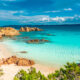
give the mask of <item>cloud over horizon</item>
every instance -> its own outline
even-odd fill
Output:
[[[79,20],[80,22],[80,14],[79,9],[80,11],[80,7],[79,5],[80,1],[66,0],[68,1],[60,0],[62,1],[58,0],[54,1],[56,0],[1,0],[0,3],[0,25],[6,25],[10,23],[11,24],[62,24],[71,23],[69,24],[74,23],[75,25],[76,21],[78,23],[80,23]]]

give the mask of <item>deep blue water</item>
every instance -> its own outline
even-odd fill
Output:
[[[80,25],[64,25],[58,26],[54,25],[56,26],[44,25],[46,26],[37,26],[40,28],[45,30],[43,31],[38,31],[34,32],[36,31],[30,32],[21,32],[21,35],[19,36],[14,37],[18,39],[17,40],[13,40],[8,38],[9,39],[4,40],[4,42],[2,43],[9,45],[10,47],[13,51],[13,52],[22,57],[23,57],[27,58],[32,59],[37,63],[48,65],[53,67],[57,67],[55,66],[59,67],[62,66],[68,62],[74,62],[78,63],[80,60]],[[27,40],[31,40],[32,39],[45,39],[50,41],[51,42],[40,44],[30,44],[26,43]],[[29,52],[27,54],[23,54],[19,53],[17,53],[21,51],[25,51]],[[30,37],[26,39],[21,38],[24,37]],[[48,34],[51,34],[51,36],[46,35]],[[21,27],[17,27],[18,30]]]

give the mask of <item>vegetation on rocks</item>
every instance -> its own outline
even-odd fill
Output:
[[[15,75],[14,80],[80,80],[80,66],[78,64],[74,63],[66,63],[68,64],[64,66],[64,68],[59,69],[61,70],[55,71],[55,73],[50,74],[46,77],[42,74],[41,74],[40,70],[38,73],[35,68],[30,68],[28,72],[27,72],[23,70],[22,69],[19,73],[18,71],[18,74]]]

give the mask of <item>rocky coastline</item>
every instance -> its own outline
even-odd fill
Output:
[[[44,30],[36,27],[21,27],[19,31],[21,32],[25,32],[36,31],[42,31]]]
[[[0,27],[0,39],[5,36],[15,36],[20,35],[20,32],[24,32],[37,31],[41,31],[43,30],[36,27],[21,27],[20,30],[16,30],[15,28],[9,27]]]

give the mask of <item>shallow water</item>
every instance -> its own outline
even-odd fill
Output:
[[[39,27],[44,29],[44,31],[36,32],[21,32],[21,35],[16,37],[14,37],[18,40],[14,40],[7,38],[7,39],[3,41],[3,43],[9,45],[12,49],[14,52],[15,53],[20,56],[23,57],[27,58],[32,59],[37,63],[43,64],[54,67],[60,67],[67,63],[68,62],[73,62],[73,61],[77,63],[80,62],[80,27],[76,25],[75,26],[71,25],[73,26],[39,26]],[[26,43],[27,40],[31,40],[29,39],[45,39],[51,41],[47,43],[37,44],[30,44]],[[24,54],[18,53],[21,51],[26,51],[29,53]],[[21,38],[24,37],[30,37],[26,39]],[[50,36],[46,34],[51,34]]]

